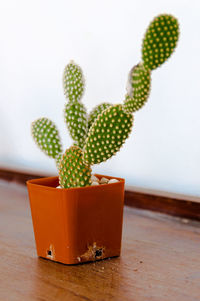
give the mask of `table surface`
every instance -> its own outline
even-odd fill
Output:
[[[13,183],[0,182],[0,301],[27,301],[38,300],[49,301],[72,300],[104,301],[108,300],[123,301],[127,300],[136,301],[149,301],[153,300],[160,301],[193,301],[200,300],[200,223],[172,217],[148,211],[138,210],[131,208],[125,208],[122,251],[121,257],[92,263],[73,266],[64,265],[43,259],[37,258],[34,241],[30,211],[27,192],[25,186]]]

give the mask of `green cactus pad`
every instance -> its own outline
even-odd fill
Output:
[[[148,96],[149,96],[151,79],[149,70],[145,69],[142,63],[141,63],[132,68],[132,69],[129,74],[128,84],[127,85],[127,90],[128,94],[126,96],[125,102],[123,107],[126,112],[131,113],[132,113],[138,110],[143,107],[143,106],[147,100]]]
[[[108,103],[103,103],[99,105],[98,105],[94,108],[93,109],[90,113],[88,117],[88,129],[89,129],[99,114],[103,113],[101,112],[103,111],[109,107],[113,106],[112,105]]]
[[[34,140],[41,150],[46,153],[49,157],[56,159],[62,151],[62,148],[58,131],[54,123],[50,120],[46,118],[41,118],[36,120],[36,121],[32,123],[32,135],[34,139]]]
[[[115,105],[103,111],[97,118],[89,130],[88,135],[83,151],[83,158],[86,163],[90,164],[94,164],[99,163],[108,159],[116,153],[121,147],[125,141],[128,137],[131,131],[133,123],[133,115],[124,112],[121,105]]]
[[[65,67],[63,77],[63,83],[64,93],[65,95],[71,102],[80,100],[83,94],[84,90],[84,79],[83,74],[81,68],[72,61]]]
[[[164,14],[156,17],[150,24],[146,32],[143,40],[142,51],[142,57],[145,67],[151,70],[155,69],[167,60],[170,56],[176,47],[179,35],[179,27],[177,19],[170,15]]]
[[[65,105],[65,111],[64,111],[66,123],[71,136],[75,143],[77,145],[81,148],[82,148],[86,138],[87,134],[87,113],[85,108],[83,104],[79,102],[70,103],[72,102],[70,102]]]
[[[73,146],[66,150],[61,159],[59,167],[59,182],[61,187],[63,188],[78,187],[82,187],[86,186],[91,185],[91,168],[83,162],[83,155],[82,151],[79,147],[75,146]]]

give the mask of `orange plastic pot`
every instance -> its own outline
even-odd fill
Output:
[[[75,264],[83,262],[95,261],[101,259],[120,255],[121,245],[122,230],[124,195],[124,179],[118,178],[119,182],[110,184],[77,188],[59,189],[55,187],[59,185],[57,176],[37,179],[27,181],[36,245],[38,256],[66,264]],[[95,175],[99,178],[103,175]],[[110,179],[113,177],[104,176]]]

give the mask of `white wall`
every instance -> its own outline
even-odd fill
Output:
[[[63,108],[65,100],[61,83],[63,68],[72,58],[83,68],[87,84],[84,101],[89,110],[101,101],[108,101],[114,103],[122,102],[124,96],[128,70],[140,60],[141,39],[148,24],[154,16],[160,13],[171,13],[179,18],[181,31],[180,42],[176,51],[167,63],[153,73],[152,91],[148,104],[135,115],[135,127],[125,146],[114,158],[94,168],[94,171],[106,174],[125,177],[128,184],[195,195],[200,195],[200,95],[200,5],[198,1],[170,0],[165,1],[157,0],[146,1],[118,0],[58,0],[54,1],[38,0],[7,0],[0,3],[0,144],[0,166],[45,173],[56,173],[54,162],[41,153],[32,140],[30,133],[30,122],[39,117],[46,116],[55,121],[61,132],[64,146],[70,146],[71,142],[63,120]]]

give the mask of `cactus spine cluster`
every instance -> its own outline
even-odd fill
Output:
[[[170,15],[163,14],[155,18],[150,24],[144,36],[142,47],[142,60],[130,70],[128,78],[127,91],[123,104],[112,105],[106,102],[95,107],[88,115],[85,107],[81,101],[85,88],[84,76],[80,67],[72,61],[65,67],[63,77],[63,85],[66,102],[64,110],[64,118],[71,137],[73,140],[73,145],[62,154],[62,147],[57,129],[53,122],[46,118],[41,118],[32,123],[32,134],[35,141],[40,148],[49,156],[55,159],[59,172],[59,180],[61,188],[80,187],[91,185],[91,165],[100,163],[109,159],[119,151],[131,132],[133,125],[133,113],[142,108],[147,101],[150,92],[151,80],[151,71],[165,62],[175,49],[179,35],[179,29],[177,19]]]

